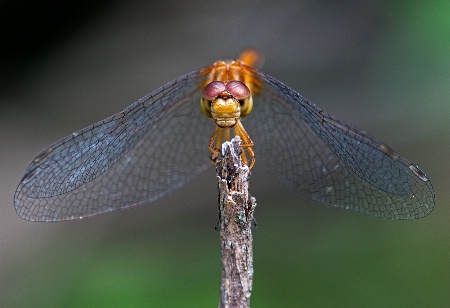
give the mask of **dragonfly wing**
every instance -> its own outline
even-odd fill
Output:
[[[55,221],[80,218],[111,211],[133,207],[154,201],[185,185],[209,165],[207,143],[214,126],[201,112],[199,105],[200,90],[199,86],[205,78],[198,70],[183,76],[150,93],[121,112],[73,134],[50,146],[37,155],[26,171],[16,191],[15,198],[15,208],[19,215],[26,219],[36,221]],[[203,129],[210,124],[211,130]]]
[[[376,217],[395,219],[412,219],[424,217],[432,211],[435,200],[432,184],[424,172],[417,166],[400,156],[386,145],[376,140],[365,133],[325,112],[293,90],[276,79],[259,71],[257,78],[264,82],[260,95],[255,96],[255,102],[252,114],[242,122],[255,143],[256,160],[261,159],[271,174],[279,183],[304,196],[327,205],[342,208]]]

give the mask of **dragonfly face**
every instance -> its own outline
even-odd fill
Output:
[[[242,139],[242,160],[251,168],[255,162],[255,153],[272,178],[296,193],[320,203],[380,218],[399,219],[414,219],[427,216],[435,205],[435,196],[432,184],[425,172],[416,165],[401,156],[390,147],[351,125],[334,117],[277,79],[253,67],[258,61],[257,53],[251,50],[243,53],[237,61],[219,61],[208,67],[194,71],[178,78],[145,96],[121,112],[72,134],[42,150],[28,166],[16,191],[14,201],[16,211],[22,218],[34,221],[56,221],[82,218],[150,203],[182,187],[211,165],[208,159],[208,147],[214,159],[220,154],[221,144],[236,135]],[[215,131],[211,137],[211,119],[214,119]]]
[[[239,119],[240,117],[245,116],[251,111],[252,105],[252,99],[250,91],[246,85],[239,81],[231,81],[226,83],[226,84],[220,81],[213,81],[206,86],[203,91],[201,101],[202,110],[205,115],[214,119],[217,126],[222,128],[229,127],[233,127]]]

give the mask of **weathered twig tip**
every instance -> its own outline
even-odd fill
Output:
[[[252,241],[251,229],[254,225],[253,213],[256,205],[255,198],[251,197],[248,192],[250,169],[246,165],[242,163],[239,137],[234,137],[231,142],[225,142],[222,146],[222,157],[216,161],[216,169],[218,181],[219,197],[219,222],[216,228],[220,230],[222,253],[222,273],[221,290],[219,307],[249,307],[253,278],[253,264]]]

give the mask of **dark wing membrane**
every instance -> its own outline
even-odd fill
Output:
[[[25,219],[37,221],[54,221],[80,218],[135,206],[154,201],[181,187],[203,170],[210,164],[207,143],[214,129],[214,124],[202,114],[199,106],[200,98],[200,86],[205,77],[198,70],[183,76],[167,84],[142,98],[121,112],[73,134],[50,146],[37,155],[26,171],[16,191],[15,198],[15,208],[19,215]]]
[[[395,219],[412,219],[424,217],[432,211],[435,201],[434,191],[430,180],[420,168],[400,156],[386,145],[376,140],[363,132],[325,112],[293,90],[276,79],[259,71],[257,78],[264,82],[260,95],[255,96],[255,102],[252,113],[244,119],[243,124],[255,143],[256,161],[262,163],[276,180],[290,189],[308,198],[327,205],[346,209],[375,217]]]

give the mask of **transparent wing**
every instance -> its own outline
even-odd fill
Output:
[[[324,204],[349,210],[376,217],[395,219],[412,219],[424,217],[432,211],[435,201],[434,191],[431,182],[423,171],[417,166],[400,156],[386,145],[376,140],[363,132],[325,112],[293,90],[276,79],[266,74],[256,71],[257,77],[263,84],[260,95],[256,96],[252,113],[241,121],[255,143],[256,164],[263,164],[278,182],[301,195]]]
[[[40,221],[55,221],[79,218],[136,206],[154,201],[180,188],[211,164],[207,144],[214,129],[214,123],[202,114],[199,106],[200,98],[200,86],[205,77],[198,70],[178,78],[144,97],[121,112],[69,136],[43,150],[33,161],[27,169],[15,193],[15,207],[18,214],[27,220]]]

